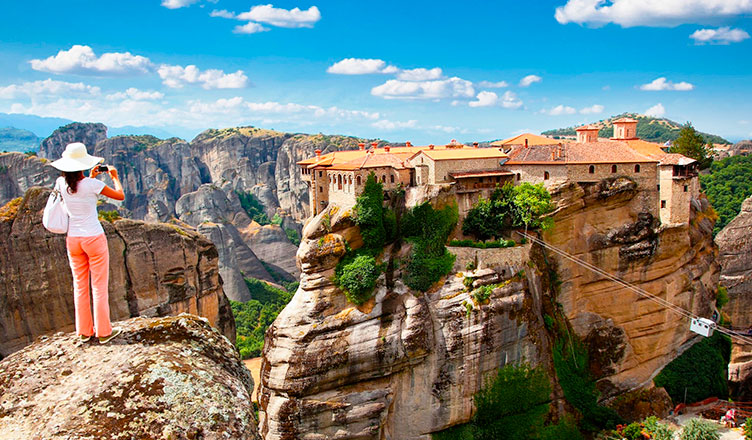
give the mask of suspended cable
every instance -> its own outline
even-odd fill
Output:
[[[613,275],[581,259],[526,233],[515,231],[520,235],[565,258],[629,290],[670,310],[679,315],[691,320],[696,319],[700,319],[700,317],[685,309],[653,294],[639,287]],[[747,344],[752,344],[752,339],[726,328],[716,324],[715,330],[730,337]]]

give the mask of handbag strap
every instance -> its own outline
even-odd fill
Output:
[[[68,216],[69,217],[71,216],[70,212],[68,209],[64,199],[62,195],[62,190],[59,186],[59,180],[56,180],[55,185],[52,192],[56,193],[56,197],[59,197],[60,201],[60,203]]]

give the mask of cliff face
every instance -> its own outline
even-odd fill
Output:
[[[294,279],[300,274],[294,262],[296,247],[290,242],[284,229],[292,229],[300,234],[302,221],[306,216],[307,186],[300,178],[296,162],[313,155],[316,149],[327,151],[356,148],[361,139],[337,136],[291,134],[246,127],[205,131],[189,142],[178,139],[161,140],[150,136],[128,136],[106,137],[106,128],[101,124],[74,124],[63,126],[41,144],[40,157],[58,158],[67,143],[78,141],[85,143],[92,154],[100,156],[119,170],[126,195],[125,203],[114,203],[108,209],[119,209],[125,217],[150,221],[167,221],[173,217],[180,218],[210,238],[220,250],[220,270],[227,284],[225,290],[230,299],[246,301],[250,296],[242,275],[273,281],[280,277]],[[270,220],[276,215],[282,220],[281,225],[267,225],[263,227],[250,219],[239,202],[238,193],[251,193],[262,203],[264,212]],[[8,191],[7,197],[0,188],[0,204],[24,192]],[[22,173],[36,183],[31,171]],[[241,256],[234,256],[231,250],[239,248]],[[272,274],[262,265],[261,260],[276,273]],[[203,186],[210,186],[213,190],[207,191]]]
[[[300,289],[267,332],[261,373],[260,430],[265,439],[300,438],[315,433],[322,438],[362,438],[429,439],[431,433],[471,419],[473,394],[479,390],[488,374],[505,364],[525,361],[542,366],[553,375],[550,339],[542,317],[557,301],[573,328],[588,345],[603,400],[649,385],[651,377],[695,340],[684,321],[657,307],[530,244],[504,249],[449,248],[457,255],[454,271],[425,294],[411,292],[402,284],[400,272],[393,274],[393,286],[388,287],[385,277],[380,278],[374,298],[356,308],[331,281],[336,264],[346,251],[346,241],[354,249],[360,245],[359,231],[348,213],[330,209],[307,223],[297,257],[302,272]],[[711,239],[712,221],[703,214],[707,207],[699,200],[691,224],[681,228],[663,229],[643,213],[644,196],[623,182],[606,182],[601,185],[563,187],[553,195],[557,204],[556,226],[545,240],[700,314],[709,312],[719,272]],[[462,283],[466,276],[474,277],[474,285],[497,284],[487,304],[475,303]],[[555,294],[545,281],[548,268],[555,269],[562,283]],[[478,264],[473,272],[463,271],[470,260]],[[387,246],[381,259],[387,261],[393,251]],[[404,248],[393,256],[403,259]]]
[[[217,251],[212,243],[197,233],[168,224],[151,224],[130,220],[119,220],[113,223],[103,222],[110,251],[110,287],[109,300],[112,321],[138,316],[164,316],[186,312],[203,316],[233,342],[235,337],[235,323],[219,276]],[[27,192],[15,215],[4,215],[0,222],[0,355],[6,356],[32,342],[37,336],[57,331],[68,331],[74,329],[74,309],[72,289],[72,278],[66,255],[65,236],[48,233],[41,224],[42,212],[49,193],[49,189],[33,188]]]
[[[167,318],[135,318],[122,323],[123,334],[104,346],[94,342],[80,344],[72,333],[41,337],[38,341],[0,362],[0,395],[4,396],[0,415],[0,437],[9,440],[21,440],[43,438],[52,440],[77,439],[192,439],[223,440],[228,439],[259,440],[251,399],[253,383],[250,373],[241,363],[233,346],[220,334],[200,319],[190,314]]]
[[[28,189],[34,186],[41,186],[52,187],[56,178],[60,175],[58,171],[47,165],[49,161],[32,156],[28,156],[23,153],[14,152],[10,153],[0,153],[0,205],[3,205],[12,199],[23,196]]]

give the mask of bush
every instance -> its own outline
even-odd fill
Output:
[[[571,417],[563,417],[558,423],[547,426],[542,430],[539,440],[585,440],[577,427],[575,420]]]
[[[445,244],[449,235],[454,228],[458,219],[457,205],[444,207],[443,209],[434,209],[430,203],[426,202],[413,208],[402,217],[401,228],[402,234],[413,246],[410,254],[407,259],[403,279],[406,285],[414,290],[427,291],[433,284],[451,271],[456,257],[447,250]]]
[[[116,220],[121,218],[121,217],[118,211],[114,210],[110,211],[100,211],[98,214],[98,218],[102,221],[106,221],[111,223]]]
[[[716,332],[709,338],[704,338],[671,362],[655,377],[654,382],[658,387],[664,387],[675,403],[683,402],[686,388],[686,399],[688,403],[699,401],[709,397],[717,397],[723,399],[728,398],[728,365],[731,353],[731,341],[729,337]]]
[[[423,248],[416,243],[413,248],[411,255],[407,258],[407,262],[403,276],[403,280],[406,285],[412,289],[424,292],[428,290],[433,284],[451,271],[454,265],[456,256],[444,249],[442,254],[437,257],[433,257],[422,252]]]
[[[442,431],[434,433],[431,436],[432,440],[474,440],[474,429],[473,424],[465,424],[457,425]]]
[[[357,199],[356,205],[354,209],[354,218],[355,222],[360,228],[365,248],[374,249],[383,247],[387,240],[386,231],[384,226],[383,191],[383,186],[377,182],[375,174],[373,172],[368,175],[366,180],[363,192]]]
[[[245,192],[235,191],[240,201],[242,207],[251,219],[262,225],[270,224],[269,218],[265,212],[263,204],[250,192]]]
[[[505,365],[498,372],[474,397],[476,413],[473,419],[474,431],[474,439],[478,440],[493,439],[521,440],[535,438],[544,423],[545,417],[549,409],[549,397],[551,389],[548,377],[543,368],[533,368],[525,363],[521,365]]]
[[[499,285],[486,285],[478,288],[473,291],[472,296],[478,304],[483,303],[489,299],[494,289]]]
[[[747,440],[752,440],[752,420],[746,421],[743,427],[744,439]]]
[[[643,425],[647,433],[651,435],[651,440],[672,440],[673,436],[673,432],[667,425],[659,423],[657,417],[653,416],[650,416],[643,421]]]
[[[290,242],[296,246],[300,246],[300,237],[297,231],[297,230],[290,228],[285,228],[285,232],[287,237]]]
[[[721,436],[720,437],[719,429],[716,423],[702,419],[691,419],[684,427],[680,436],[680,440],[719,440]]]
[[[482,249],[514,247],[517,243],[513,240],[505,240],[501,239],[497,241],[476,242],[472,240],[466,239],[461,240],[452,240],[449,242],[449,246],[460,247],[469,247]]]
[[[377,264],[374,256],[364,252],[357,252],[345,257],[338,265],[335,272],[335,282],[345,293],[348,300],[356,305],[360,305],[370,298],[376,285],[376,282],[381,272],[381,267]]]
[[[727,289],[724,287],[719,285],[717,290],[716,299],[716,305],[719,310],[729,302],[729,298]]]

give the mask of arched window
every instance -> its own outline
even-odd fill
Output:
[[[382,183],[385,183],[386,181],[386,176],[384,175],[382,175],[381,180]]]
[[[342,181],[342,177],[343,176],[339,175],[337,177],[338,186],[338,190],[342,190],[343,188]]]
[[[613,164],[615,165],[612,165],[611,170],[612,173],[616,173],[617,171],[617,165]]]
[[[348,191],[352,192],[352,187],[353,181],[352,176],[349,176],[348,179]]]
[[[395,178],[393,174],[391,175],[390,176],[390,183],[394,183],[395,182]]]
[[[520,173],[517,173],[516,175],[516,179],[518,182],[521,178],[521,177]]]
[[[356,179],[356,186],[360,186],[361,184],[361,176],[357,176]]]
[[[590,165],[589,168],[589,174],[594,174],[595,172],[595,167],[594,165]]]
[[[548,171],[544,171],[544,180],[548,180],[550,176]]]
[[[635,173],[640,173],[640,165],[638,164],[636,164],[634,168]]]

